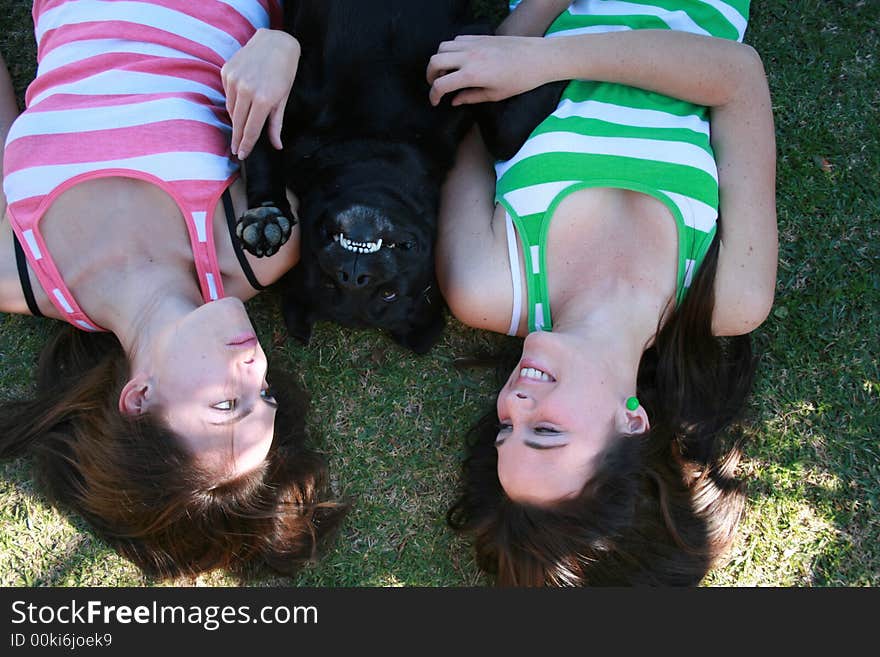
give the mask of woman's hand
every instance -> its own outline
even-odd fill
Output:
[[[287,32],[260,28],[245,45],[228,60],[221,70],[221,77],[227,99],[226,104],[233,126],[231,152],[244,160],[257,142],[267,118],[270,141],[275,148],[282,149],[281,132],[284,111],[297,71],[300,54],[300,43]]]
[[[458,105],[500,100],[528,91],[554,79],[550,74],[552,63],[547,59],[553,52],[546,47],[547,40],[541,37],[493,36],[469,36],[465,35],[440,44],[438,51],[430,60],[427,70],[427,80],[431,86],[429,97],[432,104],[436,106],[445,94],[457,92],[452,101],[452,105]]]

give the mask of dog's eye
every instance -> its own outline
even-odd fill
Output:
[[[386,289],[381,292],[381,296],[383,301],[390,303],[396,300],[398,295],[396,291],[390,289]]]

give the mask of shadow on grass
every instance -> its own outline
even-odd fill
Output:
[[[851,433],[849,456],[841,459],[841,450],[826,451],[827,438],[822,432],[822,423],[808,424],[813,407],[809,403],[799,402],[784,414],[791,423],[783,435],[776,428],[765,430],[746,451],[747,457],[742,466],[749,502],[747,515],[740,529],[740,537],[727,572],[719,578],[726,584],[788,586],[877,586],[880,562],[877,547],[880,536],[877,525],[877,450],[856,448],[859,442],[867,443],[867,436]]]
[[[880,285],[877,267],[865,266],[870,259],[877,263],[880,226],[853,215],[843,215],[832,222],[808,223],[807,217],[794,215],[779,224],[783,238],[777,299],[772,316],[757,335],[763,362],[754,396],[761,420],[754,426],[754,435],[745,452],[751,463],[745,464],[753,515],[744,528],[761,534],[760,539],[745,538],[753,568],[773,564],[777,574],[769,579],[788,585],[877,585],[880,581],[880,527],[877,522],[880,493],[880,425],[876,411],[880,376],[873,342],[880,331],[876,310]],[[798,226],[794,238],[785,238],[793,224]]]

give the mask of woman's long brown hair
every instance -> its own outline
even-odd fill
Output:
[[[744,505],[742,486],[733,475],[740,456],[739,444],[725,446],[726,430],[736,421],[751,388],[755,366],[749,335],[723,339],[712,335],[711,324],[719,243],[717,235],[687,296],[658,333],[653,344],[643,355],[638,371],[637,394],[652,423],[648,433],[614,441],[597,470],[577,498],[546,509],[512,502],[504,493],[497,475],[497,416],[491,410],[470,430],[459,497],[446,514],[449,526],[473,538],[478,565],[501,586],[622,585],[693,585],[698,584],[732,542]]]
[[[306,445],[305,417],[308,403],[305,393],[279,372],[270,372],[278,404],[274,441],[263,464],[255,470],[217,486],[216,476],[199,468],[173,432],[152,416],[125,417],[118,411],[118,396],[129,375],[128,359],[116,338],[109,334],[89,334],[65,325],[42,351],[37,369],[36,391],[31,399],[0,403],[0,457],[6,459],[29,453],[35,456],[40,481],[51,500],[82,515],[100,536],[151,576],[166,577],[195,574],[215,568],[236,568],[260,562],[284,573],[294,573],[300,565],[315,558],[346,512],[347,505],[335,499],[329,489],[325,460]]]

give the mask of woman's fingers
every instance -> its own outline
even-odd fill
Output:
[[[429,84],[433,84],[437,78],[461,68],[467,59],[460,53],[448,53],[438,53],[432,56],[429,61],[426,73],[427,80]]]
[[[282,129],[284,113],[286,105],[286,100],[274,108],[270,114],[268,127],[268,131],[270,142],[276,149],[282,149],[281,133]]]
[[[496,37],[477,35],[460,35],[453,41],[442,42],[436,54],[431,57],[427,70],[427,79],[431,87],[429,97],[432,104],[437,105],[445,94],[459,92],[453,101],[453,105],[470,104],[496,99],[498,95],[494,76],[490,74],[493,69],[493,50],[488,47]],[[467,89],[467,94],[461,91]]]
[[[265,123],[267,116],[264,112],[254,111],[253,104],[248,115],[243,131],[237,154],[240,160],[246,159],[255,145],[260,136],[262,128]]]
[[[475,104],[493,101],[494,98],[488,89],[482,88],[470,88],[459,91],[453,98],[451,104],[455,106],[470,104]]]
[[[232,153],[241,157],[239,152],[244,129],[247,123],[250,110],[250,99],[238,98],[233,109],[231,116],[233,131],[232,129],[231,149]]]
[[[222,85],[226,99],[226,105],[231,117],[232,107],[234,104],[234,89],[229,78],[230,78],[229,67],[229,63],[228,61],[223,64],[220,72]]]
[[[230,120],[234,113],[236,102],[236,97],[235,88],[228,85],[224,78],[223,83],[226,96],[226,107]]]
[[[444,96],[449,93],[469,87],[466,77],[460,70],[456,70],[435,79],[429,91],[429,99],[433,106],[437,106]]]
[[[438,47],[438,52],[450,52],[463,50],[477,41],[487,38],[486,35],[459,35],[453,40],[441,42],[441,43]]]
[[[237,89],[233,83],[227,92],[227,106],[232,123],[231,152],[244,160],[251,151],[259,138],[264,125],[267,127],[270,141],[275,148],[282,149],[281,134],[284,113],[290,92],[281,98],[280,102],[273,105],[269,99],[258,97],[254,97],[252,93],[246,90]]]

